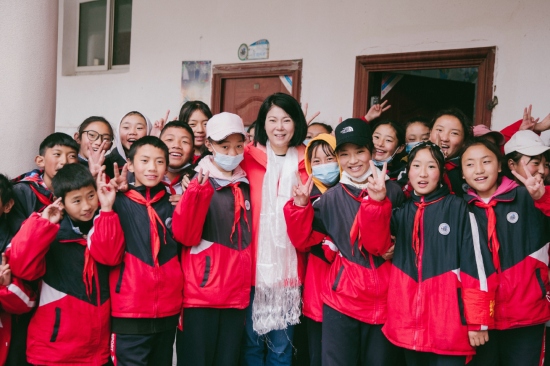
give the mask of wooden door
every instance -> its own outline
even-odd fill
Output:
[[[226,79],[222,81],[222,100],[221,111],[233,113],[239,115],[243,120],[245,126],[248,126],[256,120],[260,107],[265,99],[269,96],[275,93],[283,93],[291,95],[291,93],[283,83],[280,76],[272,76],[268,77],[258,77],[231,79]]]

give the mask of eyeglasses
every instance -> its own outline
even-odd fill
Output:
[[[112,139],[111,135],[107,134],[102,135],[95,131],[91,130],[86,130],[88,131],[83,131],[83,133],[87,133],[89,141],[95,141],[99,138],[101,137],[101,141],[106,141],[109,143],[113,142],[112,141]]]

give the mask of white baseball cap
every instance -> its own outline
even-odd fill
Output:
[[[530,130],[523,130],[515,133],[511,138],[504,146],[504,151],[506,155],[516,151],[524,155],[531,156],[536,156],[541,154],[550,149],[550,147],[546,146],[539,135],[534,132]]]
[[[208,122],[206,128],[206,136],[211,139],[215,141],[220,141],[232,134],[238,133],[243,135],[246,139],[246,135],[247,136],[242,119],[238,115],[226,112],[222,112],[213,116]]]

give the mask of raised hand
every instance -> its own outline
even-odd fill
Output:
[[[101,211],[108,212],[112,210],[116,196],[117,183],[114,179],[107,183],[106,182],[106,178],[105,173],[100,173],[96,179],[97,191],[98,197],[101,204]]]
[[[313,183],[311,174],[305,184],[302,183],[302,179],[298,171],[295,172],[297,179],[298,185],[293,186],[293,190],[294,204],[298,206],[304,207],[308,205],[313,185]]]
[[[540,119],[538,118],[535,120],[531,115],[532,105],[529,105],[529,107],[524,109],[523,118],[523,120],[519,128],[520,132],[522,130],[533,130]]]
[[[181,183],[182,187],[182,191],[185,192],[187,188],[190,183],[190,179],[188,175],[186,174],[182,179]]]
[[[56,224],[61,220],[62,216],[63,210],[61,202],[61,198],[58,198],[55,202],[45,208],[42,213],[41,216],[43,218],[50,221],[50,223],[55,224]]]
[[[150,135],[152,136],[159,137],[162,130],[165,125],[168,121],[170,110],[167,110],[165,117],[155,121],[152,128]]]
[[[197,176],[197,180],[198,184],[202,185],[206,185],[209,181],[209,172],[208,170],[204,176],[203,173],[202,168],[200,168]]]
[[[6,255],[3,252],[2,257],[2,259],[0,267],[0,286],[9,286],[11,283],[11,271],[10,267],[7,263]]]
[[[116,184],[116,190],[120,192],[127,192],[129,188],[128,186],[127,175],[128,169],[126,163],[124,166],[121,173],[119,173],[118,165],[119,164],[115,163],[113,164],[114,168],[114,178],[110,181],[114,181]]]
[[[534,131],[538,132],[542,132],[550,129],[550,114],[549,114],[539,123],[535,124],[534,129]]]
[[[526,173],[526,178],[522,176],[514,169],[511,171],[514,176],[521,182],[522,182],[527,189],[532,198],[536,201],[540,199],[544,195],[545,191],[545,187],[542,178],[538,175],[534,178],[528,170],[526,163],[521,159],[521,163],[524,169],[525,175]]]
[[[369,161],[372,175],[368,177],[368,181],[367,188],[369,198],[378,201],[383,201],[386,196],[385,173],[387,170],[387,163],[384,163],[382,173],[379,174],[372,160]]]
[[[304,116],[306,120],[308,126],[310,125],[315,118],[319,115],[320,115],[320,111],[317,112],[312,116],[308,118],[307,115],[308,107],[308,103],[305,103],[305,105],[302,109]]]
[[[98,150],[94,151],[89,145],[88,150],[88,163],[90,172],[95,179],[99,174],[105,170],[105,166],[103,165],[105,160],[105,152],[104,148],[107,142],[106,140],[103,140]]]
[[[369,110],[365,116],[365,119],[369,122],[379,117],[382,113],[392,107],[391,106],[391,105],[386,106],[386,105],[388,101],[387,100],[379,104],[373,105]]]

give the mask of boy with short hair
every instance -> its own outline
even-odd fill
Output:
[[[57,132],[50,135],[44,139],[39,148],[39,154],[35,158],[35,162],[38,168],[33,170],[18,177],[13,180],[14,184],[15,205],[10,216],[10,224],[11,228],[14,233],[18,231],[24,221],[34,212],[40,212],[47,206],[53,203],[53,196],[52,180],[58,170],[62,168],[65,164],[78,163],[78,153],[79,147],[75,140],[65,133]]]
[[[21,364],[17,358],[17,350],[10,352],[10,344],[12,340],[12,323],[17,320],[14,318],[19,314],[31,311],[35,304],[35,295],[31,288],[18,278],[12,276],[8,258],[5,253],[8,250],[13,234],[7,222],[7,217],[14,204],[12,183],[4,175],[0,174],[0,253],[2,253],[0,263],[0,365],[16,365]]]
[[[113,251],[125,253],[114,264],[118,266],[111,270],[110,277],[112,328],[111,355],[115,364],[119,366],[132,365],[140,365],[171,366],[175,333],[182,304],[183,276],[178,257],[178,243],[173,239],[172,224],[173,207],[169,199],[169,195],[161,181],[166,173],[169,162],[169,152],[167,147],[158,137],[146,136],[133,143],[128,154],[128,170],[134,174],[135,182],[126,193],[118,192],[112,209],[119,214],[121,226],[124,232],[125,243],[114,243],[108,239],[111,235],[108,227],[101,237],[106,239],[93,244],[106,253]]]
[[[96,245],[96,241],[109,241],[114,248],[122,247],[124,240],[117,214],[111,210],[115,198],[116,182],[112,179],[110,184],[105,184],[105,174],[99,174],[96,182],[89,171],[81,164],[67,164],[57,171],[51,182],[55,196],[59,198],[39,213],[34,213],[23,224],[17,235],[13,238],[10,250],[13,274],[29,281],[40,279],[40,304],[29,324],[27,344],[27,361],[33,364],[46,365],[72,364],[85,365],[103,365],[109,362],[110,311],[109,278],[110,265],[122,257],[122,253],[111,249],[107,255]],[[101,234],[107,232],[111,235],[105,239]]]

